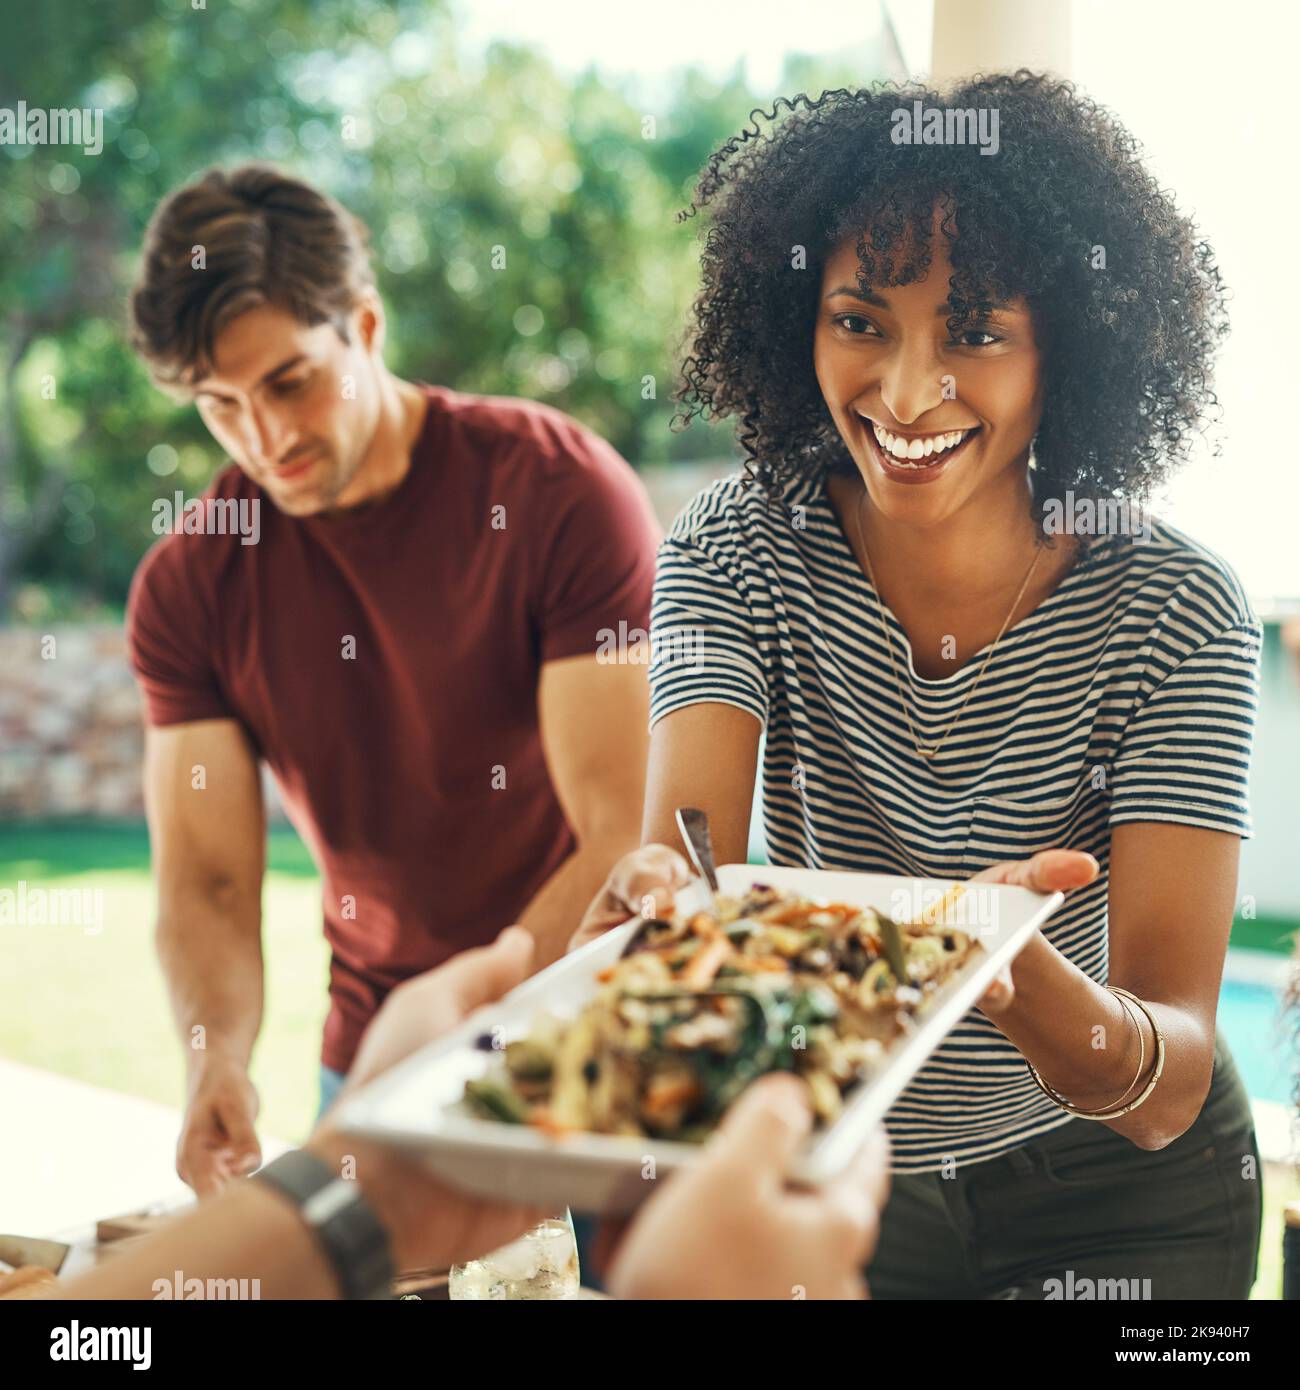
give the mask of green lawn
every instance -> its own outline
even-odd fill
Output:
[[[177,1105],[182,1101],[183,1065],[152,943],[154,908],[146,831],[142,825],[0,824],[0,887],[15,887],[19,879],[44,889],[102,889],[104,929],[94,935],[77,926],[0,925],[0,1055],[117,1090]],[[272,831],[263,901],[267,965],[267,1008],[262,1034],[254,1058],[253,1077],[262,1099],[261,1131],[293,1143],[306,1136],[315,1113],[320,1032],[325,1014],[328,956],[322,936],[318,881],[313,863],[293,830]],[[1264,1174],[1266,1219],[1255,1297],[1277,1298],[1280,1288],[1281,1208],[1286,1201],[1300,1200],[1300,1182],[1293,1171],[1269,1164]],[[1232,944],[1285,953],[1293,924],[1259,920],[1234,924]]]
[[[0,1055],[106,1087],[176,1105],[183,1101],[183,1063],[152,941],[155,907],[146,830],[138,825],[9,825],[0,826],[0,885],[13,888],[19,880],[47,889],[102,890],[104,929],[91,935],[81,926],[0,925]],[[293,1143],[309,1132],[317,1101],[320,1034],[325,1015],[328,957],[322,934],[318,879],[309,855],[291,828],[272,831],[263,900],[267,978],[266,1014],[252,1073],[262,1101],[260,1129]]]

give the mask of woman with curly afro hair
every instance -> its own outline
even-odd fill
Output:
[[[765,835],[773,864],[1015,884],[1065,895],[1063,904],[903,1093],[888,1116],[894,1179],[870,1280],[877,1298],[1113,1297],[1117,1279],[1133,1298],[1247,1298],[1254,1279],[1260,1220],[1259,1164],[1248,1100],[1214,1026],[1234,902],[1240,841],[1251,833],[1246,795],[1261,629],[1234,573],[1221,559],[1145,510],[1149,493],[1183,457],[1216,402],[1210,385],[1213,350],[1226,329],[1223,288],[1211,251],[1142,164],[1134,138],[1066,82],[1022,72],[973,80],[946,92],[887,85],[781,101],[709,158],[691,212],[708,212],[699,292],[679,397],[685,417],[734,418],[746,466],[693,499],[662,542],[654,603],[652,746],[644,838],[675,843],[673,808],[687,803],[707,810],[721,861],[744,861],[760,747]],[[967,892],[977,914],[995,913],[998,894]]]

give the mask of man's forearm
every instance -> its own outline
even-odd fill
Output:
[[[185,1280],[246,1281],[244,1287],[261,1299],[330,1299],[342,1296],[338,1277],[319,1240],[290,1201],[257,1181],[239,1181],[210,1201],[201,1202],[155,1233],[131,1243],[69,1283],[62,1294],[73,1299],[116,1300],[184,1297],[173,1277],[179,1271]],[[540,1220],[543,1213],[522,1211],[516,1225],[476,1225],[473,1210],[459,1193],[437,1187],[427,1173],[380,1144],[325,1128],[317,1131],[303,1146],[329,1167],[340,1169],[344,1159],[389,1240],[391,1256],[397,1271],[450,1264],[482,1254]],[[501,1208],[508,1224],[511,1211]]]
[[[581,845],[551,876],[533,898],[518,922],[532,933],[537,942],[534,969],[540,969],[562,956],[570,939],[616,861],[638,845],[638,832],[633,827],[624,836],[606,836]]]
[[[259,918],[249,921],[208,903],[163,905],[155,931],[159,957],[188,1066],[205,1054],[222,1053],[246,1067],[262,1021],[264,978]]]
[[[321,1246],[307,1225],[286,1201],[261,1184],[242,1181],[209,1202],[203,1202],[164,1229],[113,1255],[67,1285],[65,1297],[98,1300],[146,1300],[163,1296],[178,1299],[185,1297],[185,1290],[173,1287],[177,1270],[187,1280],[245,1281],[256,1298],[326,1299],[339,1297],[338,1283]]]

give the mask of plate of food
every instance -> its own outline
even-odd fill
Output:
[[[1011,886],[731,864],[719,866],[716,897],[700,882],[679,893],[670,917],[631,920],[548,967],[340,1105],[335,1121],[344,1128],[409,1149],[446,1182],[472,1193],[606,1214],[630,1211],[652,1190],[650,1184],[690,1162],[732,1101],[758,1076],[790,1070],[807,1082],[816,1122],[791,1176],[798,1184],[817,1185],[840,1173],[923,1064],[1063,898]]]

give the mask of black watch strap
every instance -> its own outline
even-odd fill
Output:
[[[290,1150],[259,1170],[253,1177],[270,1185],[293,1202],[326,1251],[346,1299],[379,1299],[391,1297],[391,1284],[394,1273],[388,1236],[355,1182],[341,1178],[316,1156],[303,1150]]]

